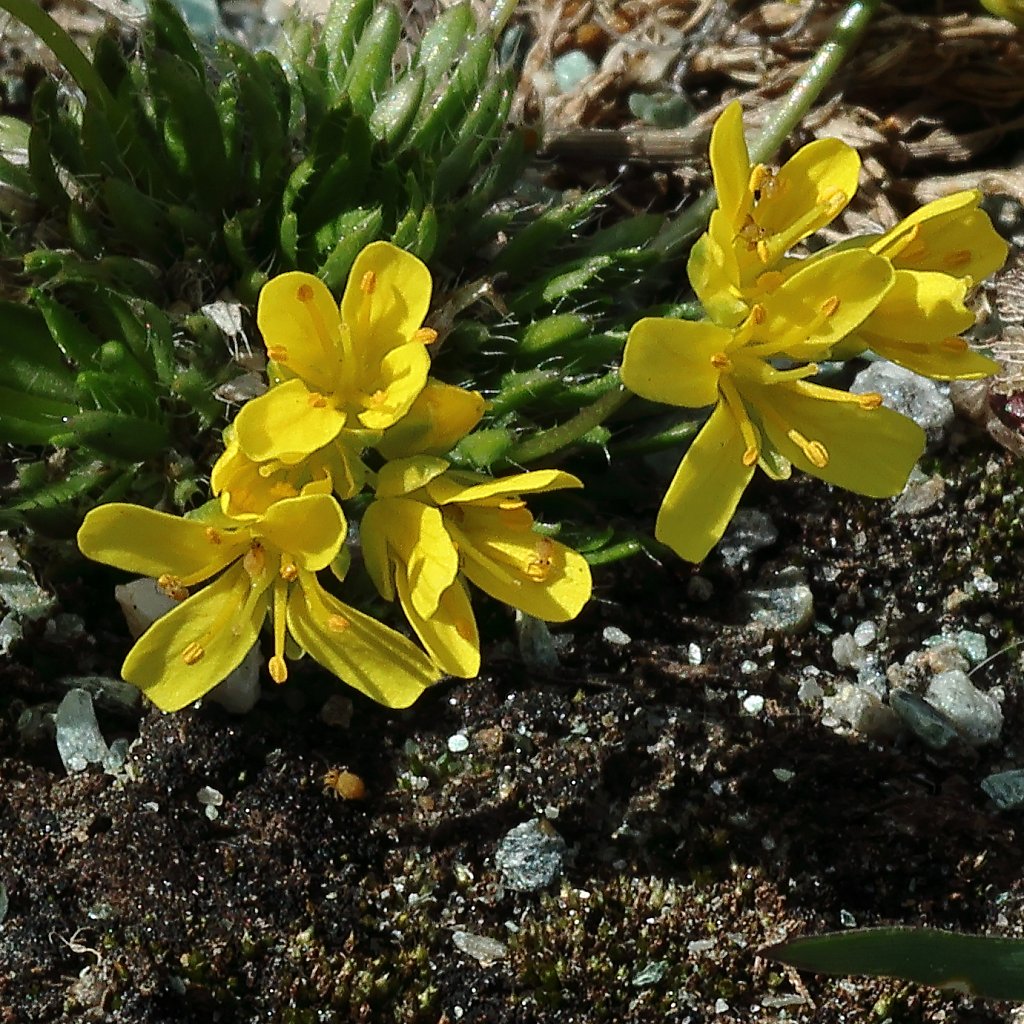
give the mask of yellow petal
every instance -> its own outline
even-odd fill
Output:
[[[973,324],[974,316],[964,303],[968,283],[946,274],[931,272],[898,270],[893,286],[876,309],[857,330],[857,339],[881,355],[911,370],[939,380],[976,379],[992,375],[1000,369],[996,362],[973,350],[958,336]]]
[[[478,424],[484,413],[485,401],[480,393],[428,378],[425,386],[405,416],[387,430],[376,448],[387,460],[418,454],[443,455]]]
[[[701,562],[721,538],[754,471],[754,464],[744,465],[743,457],[748,447],[725,404],[720,404],[713,412],[683,458],[666,493],[657,518],[655,537],[685,559],[692,562]]]
[[[331,494],[315,493],[276,502],[269,508],[255,530],[268,544],[293,557],[302,568],[314,572],[324,568],[332,562],[344,542],[347,528],[345,518],[338,503]]]
[[[539,493],[562,489],[583,488],[583,483],[576,476],[559,470],[538,470],[495,479],[487,478],[477,474],[452,470],[440,478],[432,480],[427,484],[427,492],[436,503],[442,506],[454,503],[487,502],[507,497],[515,497],[527,493]]]
[[[491,596],[538,618],[556,622],[566,621],[575,617],[590,598],[592,584],[589,566],[581,555],[556,541],[529,531],[504,527],[498,510],[481,510],[490,514],[486,528],[482,525],[483,515],[472,524],[468,515],[461,529],[446,521],[464,560],[462,569],[468,579]]]
[[[225,515],[246,520],[257,518],[265,512],[268,507],[281,498],[297,496],[298,490],[284,478],[284,474],[261,472],[261,465],[248,458],[241,449],[236,440],[232,439],[211,471],[211,489],[213,494],[220,496],[219,506]]]
[[[200,698],[235,669],[256,642],[267,611],[269,594],[265,593],[250,601],[251,580],[239,564],[156,621],[129,652],[121,671],[125,680],[139,687],[150,700],[164,711],[176,711]]]
[[[712,364],[713,358],[727,350],[732,339],[731,332],[713,324],[646,317],[632,326],[625,347],[620,374],[623,382],[629,389],[643,398],[681,407],[698,408],[713,404],[718,399],[718,385],[721,369]]]
[[[378,373],[372,376],[371,390],[364,401],[364,410],[356,416],[363,427],[373,430],[384,430],[392,426],[407,414],[426,384],[431,359],[422,344],[413,343],[396,346],[381,359]]]
[[[442,595],[437,607],[431,616],[425,617],[419,614],[410,596],[409,584],[400,566],[396,572],[396,585],[400,601],[410,624],[434,662],[446,674],[462,678],[473,678],[479,673],[480,663],[479,635],[468,593],[461,579],[456,578],[452,584]]]
[[[733,101],[725,108],[716,121],[711,134],[709,154],[718,201],[718,207],[733,230],[737,229],[749,209],[748,190],[750,163],[742,122],[742,107],[738,101]]]
[[[378,591],[385,600],[392,602],[395,598],[394,578],[389,540],[395,520],[395,513],[392,504],[405,499],[386,498],[376,500],[369,505],[360,523],[360,543],[365,567],[371,580]]]
[[[263,395],[244,404],[233,422],[240,449],[251,459],[258,462],[277,460],[288,463],[296,462],[334,440],[345,423],[345,414],[339,411],[328,397],[308,390],[302,381],[293,379],[271,389]]]
[[[763,323],[753,336],[771,341],[773,352],[780,352],[796,359],[819,357],[863,322],[876,307],[891,286],[894,279],[894,273],[888,261],[860,249],[826,255],[809,261],[760,302],[764,312]]]
[[[435,613],[442,595],[452,584],[458,572],[459,557],[438,509],[410,499],[393,498],[376,501],[369,506],[362,521],[362,536],[370,536],[370,544],[364,544],[367,568],[375,582],[389,574],[387,556],[399,563],[408,582],[410,598],[419,616],[427,619]],[[385,538],[386,552],[382,552],[380,538]],[[391,587],[378,585],[383,595]]]
[[[88,558],[131,572],[156,578],[167,574],[197,582],[208,578],[238,557],[250,544],[247,530],[230,531],[215,529],[203,523],[129,504],[113,503],[100,506],[88,512],[78,533],[78,547]]]
[[[801,224],[799,232],[790,244],[818,230],[827,224],[849,203],[857,189],[860,169],[860,159],[855,149],[840,140],[829,138],[815,141],[803,147],[780,169],[758,204],[756,217],[759,225],[771,234],[791,234],[791,226]]]
[[[884,407],[865,408],[841,392],[803,381],[751,389],[750,400],[762,414],[763,428],[772,445],[797,468],[828,482],[855,492],[877,498],[889,497],[902,492],[908,476],[925,448],[924,431],[910,419]],[[793,438],[793,430],[822,448],[827,459],[825,466],[813,464],[806,455],[804,447]]]
[[[341,304],[342,321],[351,329],[354,349],[360,353],[374,352],[381,355],[400,345],[410,342],[421,325],[429,308],[432,286],[429,270],[418,258],[387,242],[375,242],[363,249],[354,262]]]
[[[987,214],[978,208],[982,195],[977,190],[960,192],[934,201],[918,209],[871,245],[872,250],[891,259],[898,269],[942,272],[978,283],[1002,266],[1008,253],[1007,243],[995,231]]]
[[[300,646],[318,662],[343,681],[379,703],[392,708],[409,707],[426,688],[440,679],[442,675],[426,655],[409,640],[376,620],[343,603],[325,591],[311,573],[301,573],[299,586],[291,587],[287,610],[288,628]]]
[[[721,210],[715,210],[711,216],[708,230],[699,238],[691,251],[687,266],[687,275],[698,299],[712,321],[722,327],[735,327],[749,314],[749,302],[745,301],[740,291],[740,270],[737,262],[735,234],[727,225]]]
[[[415,456],[391,461],[383,466],[378,475],[375,491],[378,498],[396,497],[411,493],[447,471],[450,466],[445,460],[431,456]]]
[[[340,338],[341,324],[338,306],[325,284],[312,275],[299,272],[289,272],[274,277],[261,289],[257,310],[257,322],[271,359],[287,376],[301,378],[315,391],[333,391],[342,350]]]

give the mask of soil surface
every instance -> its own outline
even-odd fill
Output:
[[[1004,495],[1016,495],[1021,470],[979,436],[941,459],[945,496],[922,517],[896,517],[891,502],[867,502],[804,479],[751,492],[749,503],[772,516],[779,541],[730,570],[715,553],[700,570],[639,560],[596,573],[596,601],[566,632],[559,670],[548,677],[527,668],[511,646],[512,625],[495,613],[485,674],[475,682],[442,684],[406,713],[390,714],[353,694],[349,725],[326,725],[320,711],[338,687],[304,662],[284,688],[269,688],[253,713],[235,718],[210,703],[179,714],[99,715],[104,734],[133,740],[122,772],[67,774],[49,737],[27,744],[14,725],[23,708],[58,698],[55,677],[115,668],[129,640],[100,597],[78,644],[30,637],[2,668],[0,731],[0,872],[9,903],[0,932],[0,1002],[9,1021],[650,1021],[1005,1021],[1010,1007],[888,982],[801,977],[757,956],[759,947],[787,936],[882,923],[922,924],[1004,935],[1023,933],[1019,812],[997,812],[978,786],[987,773],[1023,763],[1017,657],[1011,649],[974,674],[978,685],[1005,689],[1003,741],[977,751],[961,744],[937,754],[905,734],[880,744],[823,725],[820,702],[804,703],[796,692],[809,673],[827,693],[851,678],[831,657],[833,636],[872,620],[881,665],[897,661],[939,630],[981,629],[995,652],[1012,641],[1022,596]],[[539,817],[567,843],[558,878],[537,893],[509,890],[495,864],[495,850],[511,828]],[[800,566],[813,594],[814,624],[795,637],[750,625],[737,599],[766,572]],[[359,775],[364,798],[345,800],[322,784],[332,766]],[[459,932],[499,941],[482,962],[461,950]],[[224,795],[214,821],[198,796],[204,786]],[[965,586],[981,568],[997,587],[971,596]],[[62,589],[66,608],[85,608],[73,584]],[[468,749],[452,754],[449,739],[465,735]]]

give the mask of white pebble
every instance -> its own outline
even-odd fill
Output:
[[[702,664],[702,651],[699,645],[695,643],[689,643],[687,650],[688,663],[693,666],[698,666]]]
[[[469,739],[464,733],[456,733],[449,737],[447,741],[448,750],[452,753],[462,753],[469,749]]]
[[[198,790],[197,797],[200,803],[207,806],[218,807],[224,804],[224,798],[221,792],[209,786],[203,786]]]
[[[742,705],[745,712],[751,715],[758,715],[763,711],[765,704],[765,698],[757,694],[752,694],[743,699]]]
[[[859,624],[853,631],[853,637],[858,646],[865,648],[871,645],[875,640],[877,636],[877,628],[874,622],[870,621],[866,621]]]
[[[631,637],[618,627],[612,626],[608,626],[604,628],[602,635],[605,641],[612,644],[622,646],[631,643]]]

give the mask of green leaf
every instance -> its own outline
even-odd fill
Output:
[[[493,41],[490,36],[484,35],[478,37],[470,44],[451,77],[433,102],[421,108],[420,123],[405,146],[422,156],[432,155],[442,142],[454,134],[458,125],[480,93],[488,72],[493,51]]]
[[[219,213],[225,203],[235,169],[228,167],[219,116],[215,102],[202,76],[198,76],[190,64],[172,54],[159,52],[154,54],[147,69],[156,113],[162,127],[164,139],[176,169],[190,180],[198,205],[214,214]]]
[[[516,354],[539,359],[544,358],[559,351],[566,343],[590,334],[591,326],[589,320],[579,314],[566,313],[553,315],[532,323],[528,326],[516,348]]]
[[[163,50],[189,66],[200,83],[205,84],[205,75],[204,64],[193,40],[192,34],[174,3],[169,0],[149,0],[149,22],[154,48]],[[152,59],[153,53],[147,54]]]
[[[424,34],[413,57],[411,68],[423,70],[425,95],[430,96],[448,71],[476,27],[469,4],[461,3],[447,9],[435,20]]]
[[[20,303],[2,301],[0,305],[0,320],[3,324],[3,343],[0,347],[0,383],[24,394],[62,401],[74,394],[74,377],[66,365],[59,349],[54,343],[45,320],[38,311]]]
[[[90,365],[101,348],[102,342],[100,338],[87,328],[77,315],[47,292],[40,289],[34,289],[30,292],[32,303],[40,312],[53,340],[63,353],[67,359],[81,366]]]
[[[360,36],[374,9],[375,0],[333,0],[324,21],[322,40],[328,56],[328,68],[336,85],[343,81]]]
[[[401,33],[401,20],[397,12],[389,3],[377,9],[361,37],[350,62],[342,87],[354,111],[367,118],[373,113],[376,96],[380,95],[392,74],[392,63]]]
[[[0,154],[0,183],[15,189],[31,196],[34,192],[33,178],[27,167],[14,163]]]
[[[11,444],[44,445],[48,443],[52,435],[64,429],[63,423],[78,411],[77,406],[70,402],[28,395],[21,391],[0,385],[0,439]]]
[[[170,436],[164,424],[153,420],[119,413],[97,410],[79,412],[67,422],[67,438],[54,438],[54,443],[72,441],[79,446],[87,447],[101,454],[128,461],[139,461],[154,457],[170,446]]]
[[[378,207],[373,209],[360,209],[352,210],[339,219],[338,230],[339,240],[319,271],[318,275],[332,292],[339,293],[346,281],[352,265],[359,252],[367,245],[378,238],[383,222],[383,210]]]
[[[134,250],[152,257],[167,256],[171,251],[175,239],[164,213],[165,207],[127,181],[117,177],[108,177],[103,182],[101,188],[104,205],[117,235]]]
[[[478,469],[486,469],[503,458],[511,450],[516,440],[511,431],[503,428],[486,428],[474,432],[463,438],[447,456],[455,465],[472,467]]]
[[[391,149],[397,148],[405,138],[412,125],[419,110],[424,95],[425,79],[422,70],[417,70],[395,83],[376,106],[369,118],[369,128],[374,137],[382,141]]]
[[[763,949],[760,954],[804,970],[829,974],[893,977],[940,988],[949,988],[994,999],[1024,1001],[1024,940],[984,937],[930,929],[893,927],[862,929],[796,939]]]
[[[543,212],[516,234],[494,260],[493,271],[520,274],[526,271],[537,272],[538,258],[548,254],[588,220],[595,208],[607,194],[605,190],[595,190],[574,201],[554,206]]]

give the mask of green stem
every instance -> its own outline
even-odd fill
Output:
[[[684,420],[667,429],[655,434],[615,444],[614,455],[617,457],[625,455],[644,455],[662,451],[668,448],[677,448],[692,439],[703,425],[704,420]]]
[[[591,567],[609,564],[632,556],[645,550],[643,544],[636,538],[630,538],[593,553],[588,553],[583,556]]]
[[[0,6],[28,27],[54,54],[89,100],[102,107],[110,104],[112,97],[87,57],[70,36],[40,5],[39,0],[0,0]]]
[[[627,403],[633,394],[620,384],[615,388],[565,422],[536,434],[512,448],[505,457],[508,462],[522,465],[554,453],[578,440]]]
[[[769,159],[805,115],[846,58],[856,46],[882,0],[853,0],[839,18],[828,39],[786,96],[768,118],[760,135],[750,146],[750,158],[753,165]],[[669,223],[651,243],[656,252],[666,256],[674,255],[705,228],[716,202],[716,194],[711,188],[673,222]]]

